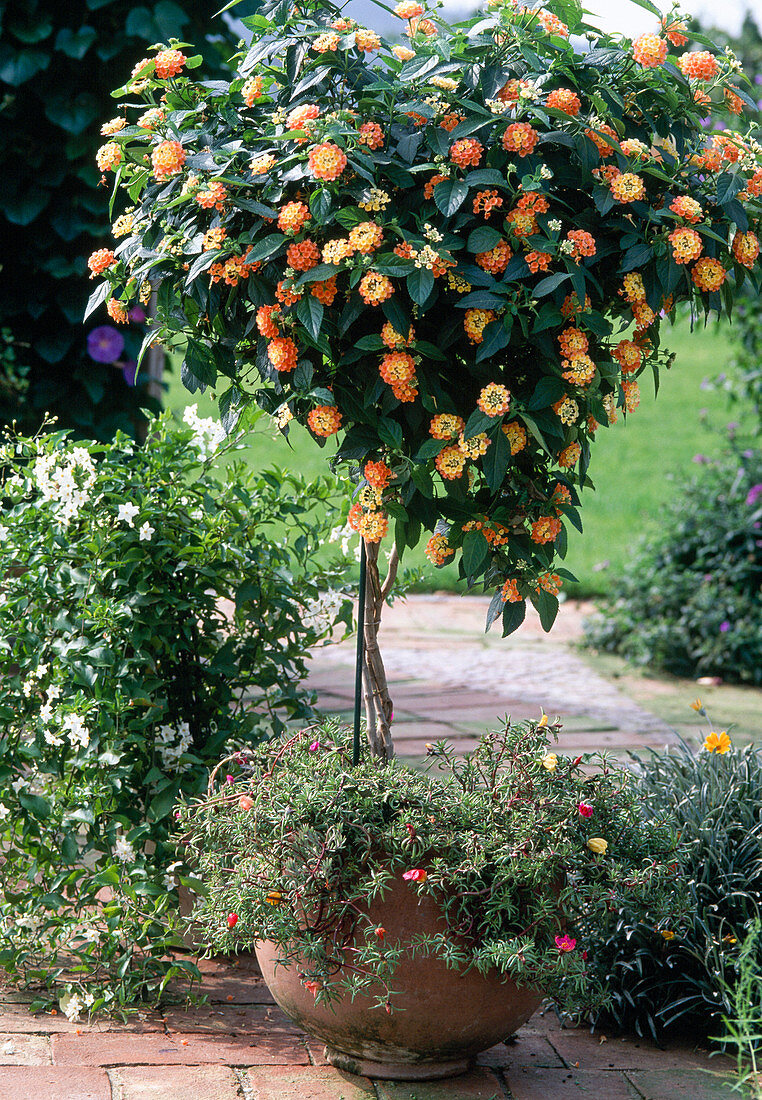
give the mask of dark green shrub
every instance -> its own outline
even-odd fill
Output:
[[[681,874],[687,878],[688,906],[675,913],[673,923],[637,921],[626,904],[618,906],[614,934],[599,934],[590,954],[592,967],[613,993],[608,1022],[662,1039],[674,1033],[689,1030],[696,1035],[715,1036],[721,1033],[723,1014],[732,1017],[739,947],[760,912],[762,901],[762,750],[749,747],[719,755],[702,751],[697,757],[686,747],[667,753],[651,753],[646,759],[638,758],[635,785],[650,821],[666,820],[679,831],[686,856]],[[757,970],[762,966],[762,943],[758,940]]]
[[[186,411],[188,427],[173,428],[167,416],[152,423],[149,442],[140,449],[122,434],[111,444],[78,445],[60,434],[12,438],[0,451],[5,476],[0,520],[0,829],[3,865],[0,901],[0,965],[13,977],[54,987],[64,969],[80,968],[90,979],[79,993],[109,1007],[156,994],[173,971],[166,953],[174,943],[180,867],[168,836],[175,799],[204,791],[210,763],[239,746],[251,746],[314,713],[302,686],[306,653],[350,607],[339,591],[321,595],[319,584],[331,580],[314,562],[328,531],[326,516],[334,483],[326,478],[314,484],[281,473],[252,474],[241,463],[228,467],[226,479],[210,470],[220,426]]]
[[[717,675],[729,681],[762,684],[762,450],[737,448],[716,461],[706,461],[700,475],[679,483],[664,506],[660,530],[642,545],[599,614],[588,622],[585,636],[587,645],[619,653],[635,662],[686,676]]]
[[[0,5],[2,36],[0,43],[0,163],[4,185],[0,197],[0,230],[3,277],[0,287],[0,325],[9,326],[24,348],[23,357],[30,372],[31,388],[20,403],[0,385],[0,422],[10,423],[15,417],[26,430],[34,430],[46,409],[83,435],[107,439],[119,428],[132,434],[141,418],[140,406],[150,402],[142,385],[131,387],[121,370],[89,356],[83,317],[89,290],[86,261],[91,251],[111,242],[107,202],[93,158],[100,143],[99,123],[120,113],[110,94],[115,74],[130,70],[153,43],[190,36],[203,52],[211,75],[219,75],[221,54],[209,41],[209,32],[224,33],[225,24],[212,18],[221,5],[214,0],[164,0],[145,6],[126,0],[87,0],[83,3],[58,3],[53,0],[10,0]],[[129,334],[123,360],[135,359],[143,334]],[[222,47],[222,57],[230,51],[230,42]]]

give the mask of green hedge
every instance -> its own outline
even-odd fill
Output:
[[[134,435],[146,398],[143,385],[131,387],[121,369],[94,361],[87,353],[87,332],[109,321],[105,315],[83,327],[82,318],[90,288],[86,260],[94,249],[111,244],[107,192],[95,164],[95,152],[103,140],[99,132],[102,121],[118,114],[120,108],[109,92],[120,77],[144,56],[148,46],[175,37],[192,40],[205,54],[207,71],[219,69],[232,48],[232,40],[222,41],[226,26],[212,17],[221,5],[215,0],[164,0],[143,7],[129,0],[88,0],[74,5],[47,0],[12,0],[0,5],[0,160],[3,182],[0,203],[3,278],[0,282],[0,325],[11,330],[15,345],[15,368],[10,374],[6,357],[0,358],[0,423],[17,419],[25,430],[35,428],[45,410],[57,415],[60,424],[92,437],[109,438],[120,428]],[[132,325],[119,361],[135,359],[143,333]],[[19,364],[29,369],[30,386],[26,390],[16,384]]]

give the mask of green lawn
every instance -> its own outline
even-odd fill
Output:
[[[702,380],[723,370],[731,352],[732,332],[725,326],[710,325],[691,334],[688,322],[681,320],[665,342],[678,356],[671,371],[662,375],[659,397],[655,400],[649,374],[641,378],[642,402],[636,413],[607,430],[601,429],[594,447],[590,474],[597,488],[583,497],[584,536],[570,528],[567,566],[581,579],[576,595],[604,594],[609,578],[622,568],[640,536],[653,529],[659,520],[661,506],[673,491],[673,476],[696,470],[692,458],[698,453],[713,455],[722,447],[722,437],[707,429],[706,422],[719,428],[732,418],[723,395],[700,390]],[[313,476],[323,471],[332,447],[319,450],[303,427],[292,427],[288,442],[263,418],[255,431],[247,454],[249,461],[266,466],[275,464]],[[201,415],[211,415],[215,406],[208,395],[191,395],[182,387],[177,370],[170,377],[166,406],[176,411],[196,401]],[[456,567],[436,570],[429,566],[426,589],[459,588]],[[419,547],[411,558],[411,564],[427,564]]]

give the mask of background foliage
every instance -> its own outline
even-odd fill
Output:
[[[762,750],[749,747],[719,755],[703,752],[696,755],[688,748],[638,759],[634,785],[649,820],[667,820],[679,832],[687,853],[683,871],[689,895],[685,910],[670,925],[636,919],[627,904],[618,906],[614,933],[592,931],[591,964],[599,978],[609,983],[613,992],[609,1021],[661,1039],[684,1031],[694,1036],[720,1036],[723,1014],[734,1019],[736,979],[741,944],[753,928],[762,904]],[[755,972],[762,966],[762,943],[758,935],[753,942]]]
[[[110,94],[115,73],[131,69],[152,42],[190,35],[204,54],[210,73],[222,72],[221,61],[230,51],[230,43],[212,42],[209,31],[225,32],[225,25],[211,18],[220,6],[213,0],[164,0],[144,5],[126,0],[88,0],[70,4],[46,0],[9,0],[0,4],[0,164],[3,180],[0,209],[3,278],[0,287],[0,324],[12,330],[18,361],[29,370],[30,389],[20,392],[5,360],[0,358],[0,423],[17,419],[26,430],[35,428],[46,409],[81,434],[106,440],[119,428],[132,434],[141,417],[139,406],[150,402],[140,385],[132,389],[120,370],[89,358],[83,318],[88,292],[86,259],[92,250],[108,242],[107,194],[94,163],[99,124],[119,111]],[[121,362],[136,358],[142,336],[130,335]]]
[[[611,591],[611,600],[586,625],[586,644],[616,652],[633,660],[683,676],[717,675],[730,682],[762,683],[762,451],[736,445],[719,459],[708,461],[699,475],[678,481],[661,514],[661,529],[645,541]]]
[[[338,591],[319,595],[337,577],[315,566],[316,551],[328,536],[325,518],[336,485],[328,478],[312,485],[278,470],[255,475],[233,464],[224,479],[212,474],[210,453],[219,438],[219,425],[190,418],[190,427],[173,428],[167,418],[153,422],[149,442],[139,449],[123,434],[112,444],[77,446],[60,433],[31,438],[15,437],[3,448],[5,502],[0,517],[0,758],[0,840],[3,850],[3,892],[0,901],[0,963],[14,977],[53,986],[65,968],[88,975],[90,995],[113,1004],[154,995],[172,971],[165,954],[176,938],[177,881],[169,869],[175,849],[168,836],[175,799],[204,790],[209,766],[236,745],[251,745],[313,715],[303,688],[306,649],[320,640],[339,617],[348,622],[351,606]]]

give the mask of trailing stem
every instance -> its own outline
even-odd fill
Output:
[[[379,544],[366,541],[367,581],[366,586],[363,669],[363,691],[369,741],[372,754],[382,760],[390,760],[394,755],[391,728],[393,707],[378,641],[382,609],[396,577],[399,561],[396,546],[391,552],[386,580],[381,581],[378,564]]]

